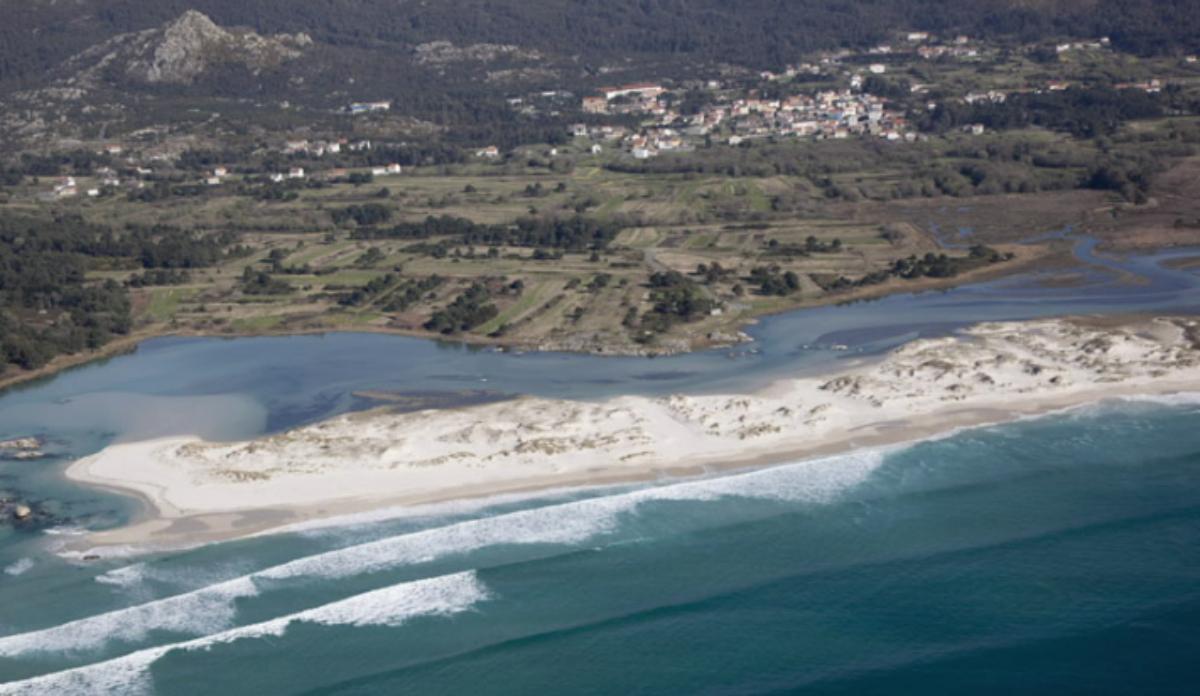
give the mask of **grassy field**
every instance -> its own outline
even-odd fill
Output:
[[[266,202],[235,194],[231,186],[214,187],[201,195],[141,204],[119,197],[65,201],[54,207],[111,226],[163,224],[206,232],[235,229],[251,253],[193,273],[184,286],[132,289],[139,330],[215,333],[256,333],[354,329],[425,334],[424,323],[476,282],[488,286],[498,314],[456,338],[516,346],[628,352],[666,352],[728,342],[746,321],[763,313],[902,290],[951,284],[964,279],[906,281],[897,279],[857,289],[822,290],[832,278],[855,280],[890,267],[899,259],[944,251],[931,231],[971,228],[971,241],[1018,253],[1018,258],[985,271],[1004,273],[1061,251],[1061,245],[1015,246],[1027,236],[1070,225],[1091,224],[1117,238],[1117,227],[1095,224],[1123,205],[1110,194],[1083,190],[988,196],[890,199],[881,193],[908,175],[903,166],[881,165],[832,173],[835,186],[858,191],[860,200],[832,199],[808,177],[784,175],[742,176],[623,173],[604,168],[588,155],[562,171],[510,164],[417,169],[357,186],[344,183],[301,189],[295,201]],[[366,204],[383,205],[390,213],[390,223],[447,215],[484,223],[508,223],[523,216],[584,216],[615,222],[622,227],[614,241],[594,255],[588,250],[537,261],[528,247],[471,248],[447,238],[420,241],[445,244],[444,256],[413,249],[414,239],[354,239],[355,223],[335,224],[331,210]],[[650,275],[670,271],[686,274],[720,310],[648,336],[634,320],[655,310]],[[279,265],[294,271],[272,273],[293,290],[275,295],[247,295],[241,281],[244,270],[272,271],[271,253]],[[749,275],[761,266],[797,275],[798,290],[786,296],[763,296]],[[1062,136],[1032,131],[977,141],[996,143],[1020,137],[1047,151],[1068,153],[1079,144]],[[403,284],[436,275],[444,280],[403,308],[384,309]],[[396,278],[385,291],[351,307],[341,303],[350,293],[391,272]],[[1170,178],[1177,207],[1193,199],[1187,172]],[[717,263],[726,273],[708,281],[695,271]],[[124,280],[132,271],[96,271],[93,277]],[[820,252],[787,254],[779,250],[802,249],[813,239]],[[372,246],[381,252],[372,264],[361,260]],[[941,163],[956,167],[965,161],[946,154]],[[958,141],[950,139],[935,152],[952,152]],[[1151,133],[1162,124],[1137,124]]]

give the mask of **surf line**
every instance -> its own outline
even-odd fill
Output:
[[[214,646],[246,639],[284,635],[292,624],[305,623],[328,626],[398,626],[419,616],[448,616],[468,610],[492,596],[473,570],[454,574],[408,582],[370,591],[304,611],[186,641],[145,649],[109,660],[0,685],[0,696],[34,693],[78,694],[139,692],[148,688],[149,666],[170,652],[206,650]]]
[[[497,544],[578,544],[616,530],[622,516],[635,512],[640,505],[658,501],[711,501],[727,497],[770,499],[812,503],[828,503],[863,480],[882,463],[893,447],[864,450],[741,473],[675,483],[472,519],[310,555],[195,590],[29,632],[0,637],[0,656],[13,657],[36,653],[77,651],[97,648],[112,641],[133,642],[143,639],[152,629],[202,635],[227,628],[236,616],[235,599],[259,595],[259,582],[304,578],[337,579],[431,561],[454,554],[464,554]]]

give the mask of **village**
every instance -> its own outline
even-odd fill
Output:
[[[942,38],[926,32],[902,32],[892,41],[865,49],[824,52],[778,71],[739,71],[717,78],[681,78],[604,86],[581,98],[568,89],[551,89],[508,98],[508,104],[518,118],[578,118],[565,127],[571,153],[610,161],[614,158],[645,160],[667,153],[683,153],[714,146],[737,146],[767,139],[827,140],[855,138],[902,142],[926,140],[931,136],[914,124],[914,118],[943,104],[1003,104],[1012,94],[1062,92],[1081,82],[1071,79],[1071,62],[1105,61],[1113,55],[1108,38],[1035,46],[1001,47],[961,35]],[[266,143],[255,155],[275,164],[273,170],[238,162],[215,163],[203,171],[182,171],[175,165],[179,152],[141,148],[130,142],[103,143],[96,151],[111,162],[96,169],[91,177],[62,176],[35,195],[44,202],[74,197],[106,197],[122,191],[132,196],[159,181],[201,189],[232,183],[296,186],[308,182],[355,183],[402,174],[402,164],[353,156],[373,149],[369,137],[334,134],[319,138],[286,137]],[[394,103],[391,99],[349,102],[339,110],[355,124],[388,118]],[[1168,76],[1145,76],[1141,79],[1111,83],[1111,88],[1158,93],[1168,86]],[[515,153],[495,144],[469,148],[465,156],[483,162],[501,162]],[[979,77],[1005,61],[1025,64],[1019,77],[1002,80]],[[1056,69],[1027,70],[1039,52],[1053,55]],[[1200,70],[1196,55],[1185,56],[1178,63],[1184,75]],[[957,128],[967,135],[982,135],[988,130],[982,123],[967,123]],[[556,158],[568,150],[552,146],[545,153]],[[960,74],[965,66],[974,78],[964,81]]]
[[[572,136],[614,142],[637,159],[645,159],[668,151],[686,151],[698,145],[721,141],[735,146],[752,139],[778,137],[844,138],[854,136],[880,137],[890,140],[916,140],[917,134],[909,129],[904,114],[887,108],[887,100],[862,92],[860,83],[847,89],[821,91],[811,96],[799,95],[778,99],[745,96],[706,104],[695,114],[683,115],[663,97],[669,94],[661,85],[639,84],[604,89],[601,96],[583,98],[583,110],[590,114],[645,114],[650,118],[637,129],[627,129],[619,126],[575,124],[572,128]]]
[[[531,695],[996,693],[1189,694],[1200,676],[1200,136],[1200,0],[0,0],[0,656],[0,696]]]
[[[602,350],[636,354],[673,352],[697,345],[736,343],[738,321],[786,307],[875,294],[1031,261],[1017,249],[967,249],[996,227],[1045,226],[1050,213],[1146,202],[1161,151],[1172,157],[1200,138],[1193,120],[1200,67],[1189,55],[1138,57],[1122,54],[1102,39],[1032,44],[907,32],[868,47],[808,53],[771,69],[723,64],[634,66],[492,84],[471,95],[481,115],[458,125],[414,119],[406,93],[364,84],[249,126],[211,119],[185,127],[161,122],[54,141],[54,150],[25,150],[0,168],[0,205],[90,234],[90,228],[124,230],[136,241],[167,235],[230,245],[221,257],[206,246],[180,260],[151,251],[153,264],[134,274],[130,262],[105,260],[89,276],[128,289],[132,327],[225,333],[345,328],[444,334],[523,349]],[[923,227],[953,199],[967,212],[945,229],[969,229],[973,238],[945,247]],[[1013,221],[994,213],[1012,206],[1006,195],[1024,196]],[[1172,223],[1185,230],[1195,217],[1184,211]],[[871,213],[847,220],[849,206]]]
[[[961,35],[943,41],[927,32],[905,32],[894,44],[883,44],[861,51],[844,50],[817,55],[813,61],[790,66],[779,72],[764,71],[734,81],[708,80],[701,88],[673,89],[652,81],[601,88],[580,101],[581,112],[590,116],[636,116],[645,119],[636,127],[588,123],[573,124],[571,135],[593,141],[592,153],[600,153],[603,141],[638,159],[720,143],[736,146],[754,139],[776,138],[839,139],[858,137],[912,142],[926,137],[910,124],[912,102],[930,112],[938,107],[939,100],[925,97],[939,91],[942,99],[969,104],[984,102],[1003,103],[1010,94],[1064,91],[1077,83],[1058,78],[1001,89],[980,89],[947,95],[945,86],[913,81],[903,76],[899,81],[910,100],[877,94],[886,77],[911,63],[980,66],[1000,59],[998,49]],[[1110,52],[1108,37],[1089,41],[1055,44],[1054,54]],[[1115,83],[1111,87],[1157,93],[1165,87],[1162,79],[1152,78],[1140,81]],[[698,93],[704,98],[701,106],[684,113],[679,104]],[[961,131],[980,136],[987,130],[983,124],[966,124]],[[830,86],[809,91],[788,90],[789,85],[821,84]],[[1196,66],[1197,56],[1185,56],[1184,65]],[[783,96],[766,97],[764,93],[794,92]]]
[[[233,163],[213,166],[190,178],[180,172],[176,157],[168,152],[127,151],[122,144],[109,144],[102,147],[97,153],[108,157],[114,164],[98,166],[89,177],[63,176],[55,179],[51,188],[39,192],[37,198],[44,202],[81,196],[96,198],[111,196],[119,192],[135,195],[160,181],[192,187],[217,187],[234,182],[257,184],[281,184],[315,179],[327,183],[350,182],[364,183],[375,178],[402,174],[402,165],[393,162],[378,166],[355,168],[333,166],[313,172],[299,165],[263,172],[237,171]],[[319,160],[326,156],[369,151],[372,147],[371,140],[353,140],[344,137],[333,139],[289,139],[264,154],[280,154],[292,160]]]

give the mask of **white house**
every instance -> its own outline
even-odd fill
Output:
[[[51,196],[59,198],[71,197],[77,195],[78,191],[76,181],[73,176],[67,176],[59,179],[55,185]]]
[[[384,111],[390,110],[391,106],[391,101],[376,101],[374,102],[359,102],[353,103],[348,107],[351,114],[359,114]]]
[[[643,99],[648,99],[657,97],[662,94],[665,90],[662,86],[652,83],[636,83],[615,87],[605,87],[600,90],[606,101],[611,101],[617,98],[625,96],[636,96]]]
[[[289,169],[288,178],[295,179],[300,179],[305,177],[305,172],[304,168],[300,167],[293,167]]]

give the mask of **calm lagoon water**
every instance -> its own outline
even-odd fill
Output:
[[[317,694],[476,693],[833,693],[980,692],[1195,693],[1200,643],[1200,403],[1187,398],[1106,403],[1012,425],[967,431],[937,440],[714,478],[421,508],[185,551],[81,563],[56,556],[54,547],[72,528],[118,525],[132,513],[132,502],[63,482],[64,463],[113,441],[184,432],[234,439],[293,426],[367,405],[351,393],[360,389],[488,390],[590,399],[614,394],[745,389],[778,377],[811,371],[979,320],[1125,311],[1194,311],[1200,304],[1197,276],[1159,265],[1184,251],[1120,261],[1099,256],[1085,239],[1076,252],[1093,266],[1082,284],[1068,288],[1040,287],[1035,276],[772,317],[752,328],[755,343],[735,349],[653,360],[563,355],[510,355],[387,336],[343,334],[281,338],[154,340],[132,353],[0,396],[0,437],[39,433],[53,456],[34,462],[0,461],[0,486],[35,500],[52,500],[65,524],[48,532],[0,531],[0,683],[0,693]],[[1137,272],[1145,282],[1121,283],[1117,271]]]

